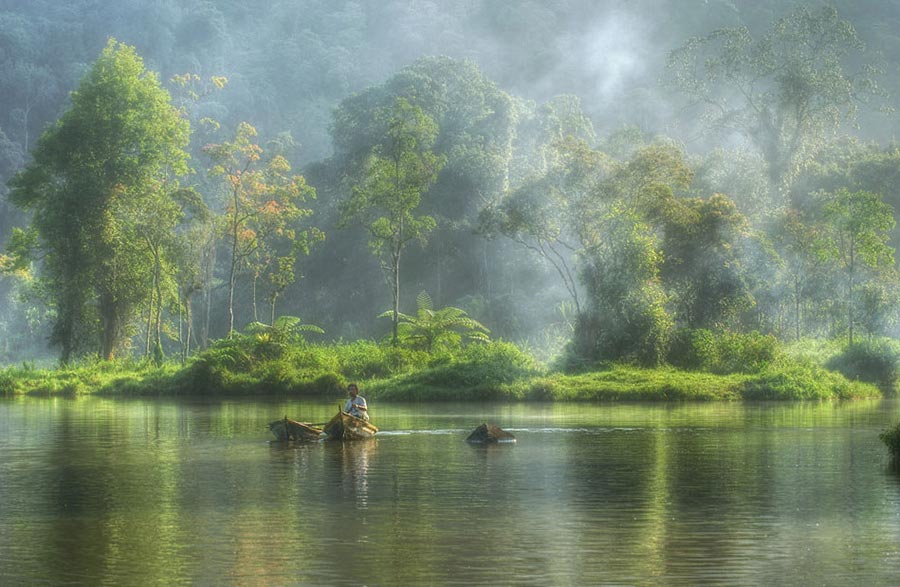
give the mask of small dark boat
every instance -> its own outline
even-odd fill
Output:
[[[477,444],[508,443],[516,443],[515,436],[495,425],[484,423],[479,426],[467,437],[466,441],[470,443]]]
[[[309,424],[298,422],[290,419],[286,417],[281,420],[277,420],[269,423],[269,428],[277,439],[281,441],[307,441],[318,440],[322,433],[322,429],[313,426]]]
[[[351,415],[341,410],[326,424],[323,430],[328,440],[361,440],[373,437],[378,431],[377,427],[364,420]]]

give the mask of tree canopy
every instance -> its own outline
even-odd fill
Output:
[[[189,125],[171,104],[169,96],[132,47],[110,40],[72,97],[72,105],[38,141],[31,163],[15,177],[10,198],[15,204],[33,213],[32,226],[38,235],[37,248],[43,255],[42,276],[56,313],[52,341],[61,348],[64,362],[80,351],[85,340],[96,340],[96,349],[100,356],[109,359],[128,338],[129,323],[148,290],[146,284],[152,262],[141,244],[154,222],[167,223],[168,230],[174,228],[175,217],[156,213],[150,219],[142,213],[159,209],[161,201],[178,188],[174,178],[187,172]]]

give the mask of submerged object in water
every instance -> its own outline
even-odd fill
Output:
[[[467,437],[466,442],[477,444],[494,443],[512,443],[516,442],[515,436],[499,427],[492,424],[483,423],[479,426]]]

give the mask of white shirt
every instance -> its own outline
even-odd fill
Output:
[[[367,408],[366,400],[361,396],[357,395],[354,399],[349,397],[345,405],[344,411],[354,416],[362,418],[366,418],[367,414],[366,408]],[[357,409],[358,406],[365,409]]]

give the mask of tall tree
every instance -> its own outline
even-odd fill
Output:
[[[552,160],[546,173],[514,190],[496,204],[487,207],[481,212],[479,232],[488,236],[502,234],[539,256],[554,268],[562,281],[578,315],[582,310],[577,273],[573,263],[584,246],[580,238],[586,231],[582,225],[586,205],[596,196],[599,186],[612,164],[604,154],[591,149],[584,141],[568,136],[554,144]]]
[[[800,167],[842,123],[855,121],[858,102],[878,91],[873,67],[865,66],[858,73],[850,70],[851,62],[859,62],[864,49],[853,26],[840,18],[834,8],[825,7],[815,11],[803,6],[787,16],[776,21],[769,32],[755,40],[747,27],[719,29],[703,37],[693,38],[669,54],[668,66],[674,85],[688,96],[702,112],[705,123],[711,128],[743,134],[766,161],[770,191],[773,201],[781,201]]]
[[[784,272],[792,299],[794,308],[794,331],[796,339],[800,340],[803,335],[803,310],[810,284],[826,270],[837,254],[837,249],[822,223],[806,218],[796,210],[788,210],[780,220],[774,231],[774,240],[784,264]]]
[[[44,254],[43,277],[57,312],[51,341],[61,348],[61,358],[65,363],[79,351],[83,333],[98,335],[100,357],[110,360],[127,335],[127,328],[146,292],[146,276],[152,273],[152,265],[138,245],[130,239],[131,211],[149,210],[167,184],[167,179],[187,172],[188,124],[171,105],[168,93],[161,87],[156,75],[146,70],[135,49],[111,39],[72,96],[72,105],[39,140],[31,163],[13,179],[11,199],[16,205],[33,212],[32,224],[40,237],[39,247]]]
[[[672,293],[674,306],[678,308],[678,317],[690,328],[721,328],[726,326],[743,311],[753,306],[753,299],[748,281],[744,258],[748,243],[754,236],[747,221],[730,199],[721,194],[714,194],[709,199],[681,198],[668,200],[662,220],[665,258],[661,273],[663,281]]]
[[[290,242],[295,254],[299,250],[308,251],[309,242],[322,238],[322,233],[313,227],[304,231],[296,230],[296,224],[313,212],[301,205],[316,195],[315,190],[300,175],[291,175],[291,167],[285,158],[279,155],[263,161],[264,150],[254,142],[256,130],[249,124],[243,121],[238,127],[233,141],[207,145],[203,150],[212,160],[211,175],[223,178],[227,194],[223,231],[230,253],[228,273],[228,333],[234,332],[234,298],[238,275],[245,269],[252,269],[254,278],[254,314],[256,314],[255,290],[260,274],[273,264],[281,268],[273,252],[276,240],[284,239]],[[294,275],[283,273],[280,282]]]
[[[392,337],[395,345],[398,341],[401,258],[404,250],[411,241],[418,240],[424,243],[436,224],[432,216],[416,214],[423,195],[435,181],[446,160],[431,151],[439,128],[422,110],[404,98],[397,98],[391,108],[381,112],[386,119],[386,131],[381,143],[373,149],[366,163],[361,180],[353,189],[352,195],[342,206],[342,219],[345,224],[355,221],[362,222],[369,234],[369,245],[379,260],[391,289],[392,305]]]
[[[591,361],[602,360],[631,360],[647,365],[658,365],[665,359],[673,322],[665,307],[668,298],[659,281],[659,268],[663,258],[656,235],[635,210],[620,202],[610,206],[602,217],[595,217],[596,229],[603,236],[586,249],[581,278],[588,292],[587,309],[579,318],[574,332],[574,348],[578,355]]]
[[[837,248],[840,267],[844,275],[849,343],[853,345],[858,290],[864,275],[864,269],[877,269],[892,265],[894,250],[887,244],[889,231],[895,226],[892,208],[885,203],[880,195],[864,191],[852,192],[842,188],[830,197],[824,208],[825,217],[833,231],[834,242]]]

